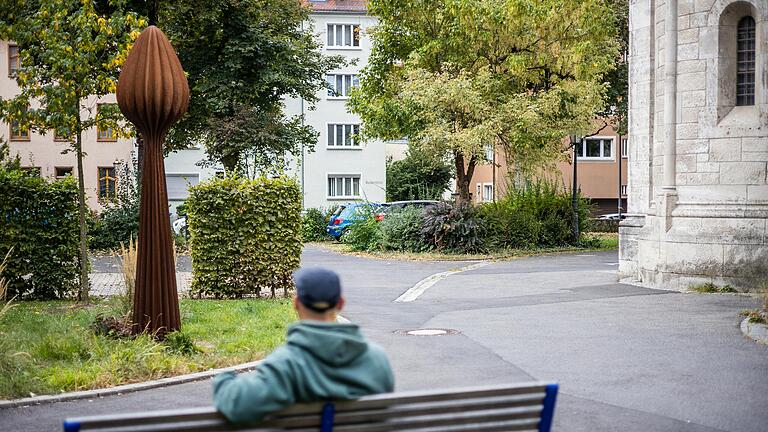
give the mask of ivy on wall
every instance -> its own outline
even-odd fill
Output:
[[[10,281],[8,296],[29,299],[47,300],[65,297],[78,286],[79,265],[78,254],[79,237],[77,205],[77,183],[71,176],[54,182],[49,182],[37,175],[28,173],[11,165],[5,166],[0,165],[0,240],[0,260],[13,248],[4,276]]]
[[[187,202],[188,224],[193,273],[191,294],[195,296],[208,296],[218,298],[239,298],[245,296],[260,296],[267,291],[274,296],[281,288],[285,294],[293,287],[292,273],[299,265],[302,246],[301,193],[296,181],[286,178],[262,178],[251,180],[235,177],[213,179],[191,188]]]

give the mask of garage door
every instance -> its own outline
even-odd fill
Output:
[[[189,195],[189,187],[197,185],[199,182],[199,174],[167,174],[166,179],[168,198],[170,200],[185,200]]]

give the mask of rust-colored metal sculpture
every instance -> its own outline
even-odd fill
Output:
[[[150,26],[141,33],[130,52],[120,75],[117,87],[117,101],[122,112],[136,127],[144,140],[143,153],[143,170],[141,176],[141,199],[136,281],[133,310],[133,333],[147,331],[162,337],[165,333],[177,330],[181,328],[172,240],[171,236],[163,155],[163,145],[165,137],[172,124],[178,120],[187,109],[189,100],[189,87],[178,57],[165,35],[156,26]]]

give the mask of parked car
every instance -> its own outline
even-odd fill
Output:
[[[173,230],[176,235],[187,235],[187,221],[186,216],[182,217],[181,217],[173,222],[172,225]]]
[[[335,239],[339,240],[346,230],[356,221],[363,220],[369,212],[379,213],[385,205],[374,203],[353,203],[340,206],[337,210],[331,217],[326,228],[326,232]]]
[[[597,218],[599,220],[619,220],[619,215],[620,214],[617,213],[613,214],[609,214],[603,215]],[[620,219],[623,220],[626,218],[626,214],[622,213]]]
[[[384,203],[382,209],[377,215],[377,221],[382,221],[387,213],[391,213],[393,211],[398,211],[403,209],[407,207],[414,207],[425,208],[436,204],[440,201],[430,200],[408,200],[406,201],[396,201],[392,202]]]

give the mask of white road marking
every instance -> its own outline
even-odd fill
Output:
[[[411,302],[415,300],[433,285],[451,275],[480,268],[489,264],[487,261],[475,264],[469,265],[456,270],[452,270],[434,274],[423,279],[417,283],[393,301],[395,302]]]

